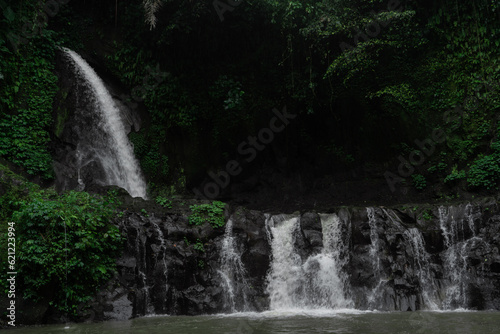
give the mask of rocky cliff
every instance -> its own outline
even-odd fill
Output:
[[[182,314],[191,315],[238,311],[261,311],[269,309],[273,291],[270,287],[272,262],[278,259],[271,245],[274,235],[272,229],[294,218],[298,222],[292,227],[290,239],[293,244],[285,256],[296,257],[296,275],[304,275],[300,284],[287,292],[301,297],[299,289],[315,296],[306,307],[328,307],[321,299],[329,299],[331,292],[322,289],[314,279],[322,264],[310,260],[325,249],[324,218],[332,215],[338,218],[338,239],[336,243],[340,250],[333,259],[335,268],[346,280],[343,289],[343,296],[351,307],[361,309],[412,311],[422,309],[500,309],[500,217],[496,200],[486,199],[481,201],[445,206],[418,205],[394,208],[374,207],[341,207],[323,215],[313,212],[298,213],[290,215],[270,215],[240,207],[225,211],[229,227],[214,229],[207,223],[201,226],[189,225],[186,213],[162,211],[143,213],[127,211],[116,222],[127,239],[123,254],[118,260],[118,274],[96,298],[83,318],[102,319],[121,319],[149,314]]]

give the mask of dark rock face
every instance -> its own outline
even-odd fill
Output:
[[[463,204],[447,207],[425,206],[390,209],[381,207],[371,208],[342,208],[335,211],[342,224],[342,232],[349,251],[342,255],[347,259],[345,269],[349,287],[347,294],[356,309],[370,309],[406,311],[435,308],[450,309],[461,307],[473,309],[500,309],[500,216],[496,214],[498,205],[493,200],[472,204]],[[118,275],[96,298],[92,307],[95,312],[95,319],[121,319],[151,314],[197,315],[230,311],[225,304],[225,288],[220,276],[221,254],[225,233],[224,228],[214,229],[209,225],[195,226],[189,225],[185,214],[164,212],[147,216],[133,212],[127,212],[116,222],[127,239],[123,255],[118,261]],[[266,291],[268,273],[272,256],[266,222],[269,215],[240,208],[231,217],[233,222],[232,235],[246,273],[245,297],[247,310],[261,311],[269,308],[269,297]],[[300,215],[300,228],[295,232],[294,245],[297,254],[304,258],[318,253],[323,248],[322,217],[316,213],[308,212]],[[275,225],[288,216],[273,216]],[[235,296],[236,304],[242,303],[243,297]]]
[[[118,274],[113,281],[112,288],[108,287],[102,291],[93,303],[92,308],[96,311],[90,316],[93,320],[116,319],[154,314],[196,315],[201,314],[213,314],[224,310],[224,293],[220,275],[217,271],[221,268],[220,257],[224,228],[213,229],[208,223],[201,226],[189,225],[186,215],[178,214],[145,215],[131,212],[127,212],[117,223],[127,239],[123,256],[117,260]],[[235,219],[233,233],[248,275],[246,281],[251,288],[246,290],[251,310],[263,310],[267,308],[267,301],[264,290],[266,273],[269,266],[269,246],[265,229],[265,217],[261,212],[241,210]],[[88,314],[83,320],[91,318]],[[198,247],[203,244],[203,251]]]

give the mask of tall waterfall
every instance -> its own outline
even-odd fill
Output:
[[[296,244],[299,228],[300,217],[276,216],[269,218],[267,223],[271,236],[272,260],[270,271],[267,278],[268,282],[267,290],[270,298],[270,306],[271,310],[304,309],[336,309],[352,307],[352,301],[346,296],[347,286],[347,280],[343,268],[347,260],[342,258],[344,246],[341,229],[341,225],[338,215],[321,215],[323,234],[323,249],[319,254],[311,255],[304,261],[299,254]]]
[[[132,146],[128,139],[123,122],[120,116],[120,111],[102,80],[88,63],[79,55],[70,49],[63,48],[64,53],[72,60],[77,77],[81,79],[86,92],[91,93],[84,97],[89,100],[93,110],[99,117],[93,118],[97,124],[85,124],[86,128],[81,132],[87,132],[86,139],[91,145],[78,146],[79,163],[87,164],[91,161],[97,161],[102,167],[105,174],[105,184],[118,186],[127,190],[131,196],[146,198],[146,184],[137,161],[134,156]],[[81,185],[80,176],[78,181]]]
[[[219,262],[221,266],[218,272],[221,277],[225,294],[225,303],[224,308],[229,311],[233,312],[240,311],[249,311],[248,307],[246,290],[248,286],[246,278],[246,271],[241,259],[241,255],[238,251],[236,241],[233,232],[233,218],[231,217],[226,223],[224,239],[223,238]]]

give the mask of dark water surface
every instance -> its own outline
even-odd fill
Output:
[[[295,334],[326,333],[446,333],[452,334],[463,333],[500,333],[500,312],[496,311],[488,312],[470,312],[466,311],[444,312],[366,312],[347,310],[345,311],[314,311],[302,312],[272,311],[261,313],[243,313],[227,315],[203,316],[159,316],[140,318],[127,321],[86,324],[74,324],[28,327],[13,329],[11,333],[35,334],[64,333],[72,334],[117,333],[135,333],[154,334],[161,333],[184,334],[200,333],[205,334],[258,334],[291,333]]]

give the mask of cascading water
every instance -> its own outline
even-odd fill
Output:
[[[411,261],[404,267],[407,274],[417,279],[421,299],[419,304],[421,308],[435,310],[439,308],[439,303],[438,288],[431,269],[431,264],[430,255],[426,252],[424,239],[419,229],[414,227],[409,228],[403,224],[394,210],[382,208],[378,209],[371,207],[366,208],[370,233],[370,245],[368,253],[371,261],[372,270],[375,280],[375,285],[368,291],[367,298],[367,309],[386,309],[390,304],[395,302],[387,299],[388,293],[392,288],[390,278],[391,274],[384,271],[381,262],[381,257],[387,258],[383,253],[387,251],[387,244],[388,240],[381,240],[381,236],[380,231],[386,231],[386,229],[391,229],[402,237],[404,243],[411,247],[405,247],[406,251],[411,257]]]
[[[248,286],[246,278],[246,271],[241,259],[241,255],[238,251],[235,238],[233,232],[233,218],[231,217],[226,223],[224,239],[223,239],[219,262],[221,266],[218,272],[220,274],[224,289],[225,297],[225,303],[224,308],[230,312],[243,311],[249,311],[247,300],[246,290]]]
[[[435,310],[439,309],[436,287],[431,271],[429,255],[425,249],[425,243],[421,233],[417,228],[409,228],[404,232],[405,239],[412,245],[413,253],[413,260],[415,264],[414,269],[418,278],[424,307],[425,307],[431,310]]]
[[[463,205],[438,209],[430,206],[422,210],[390,209],[381,207],[367,208],[340,208],[337,213],[324,215],[313,212],[305,212],[301,215],[268,215],[252,210],[240,210],[228,220],[224,231],[185,225],[176,225],[186,221],[184,213],[178,214],[176,221],[165,216],[160,217],[131,214],[119,226],[127,235],[127,250],[120,262],[120,282],[125,281],[123,293],[129,293],[135,317],[150,314],[180,314],[225,313],[263,311],[263,316],[304,313],[319,316],[327,314],[371,310],[392,311],[441,310],[461,308],[482,310],[497,309],[499,304],[498,287],[500,268],[498,245],[500,225],[500,215],[490,212],[482,213],[496,208],[491,204],[486,208],[480,204],[469,210]],[[195,252],[184,240],[196,236],[206,240],[206,256]],[[459,270],[463,275],[463,287],[459,297],[453,297],[453,277]],[[371,305],[367,297],[380,281],[382,283]],[[449,249],[455,249],[462,263],[450,256]],[[206,261],[204,267],[196,266],[201,255]],[[428,219],[424,214],[429,212],[433,215]],[[446,238],[441,234],[440,225],[445,232]],[[459,300],[450,302],[452,297]],[[166,277],[168,264],[168,284]]]
[[[153,313],[153,308],[151,304],[151,300],[149,291],[150,287],[148,283],[146,272],[147,272],[147,267],[146,254],[147,252],[145,244],[145,240],[143,240],[137,236],[135,245],[135,252],[137,257],[137,272],[135,276],[139,278],[138,283],[139,289],[139,297],[144,301],[141,306],[142,310],[141,314],[149,314]],[[141,235],[140,228],[137,228],[137,235]]]
[[[120,111],[102,80],[88,63],[79,55],[70,49],[63,48],[64,53],[71,59],[76,73],[85,88],[86,98],[90,100],[92,109],[98,116],[91,119],[98,124],[82,124],[87,127],[81,131],[81,135],[85,136],[86,145],[79,145],[78,149],[81,155],[78,159],[87,163],[92,160],[97,162],[101,165],[105,175],[103,182],[107,185],[115,185],[126,189],[131,196],[146,198],[146,185],[138,163],[134,156],[132,146],[128,139],[123,122],[120,116]],[[77,182],[81,183],[81,177]]]
[[[365,209],[367,210],[368,221],[370,228],[370,240],[371,242],[369,252],[373,268],[373,272],[375,276],[378,281],[377,285],[369,292],[367,298],[368,304],[368,308],[373,309],[377,309],[380,305],[378,300],[382,294],[384,287],[388,280],[384,278],[381,271],[380,266],[379,246],[380,242],[377,229],[377,224],[375,216],[375,211],[373,207],[369,207]]]
[[[299,217],[294,217],[286,219],[281,216],[282,221],[279,225],[275,223],[275,217],[271,217],[266,223],[271,234],[272,238],[271,244],[272,256],[271,270],[268,276],[268,284],[267,288],[270,300],[270,308],[275,309],[300,307],[300,291],[302,287],[303,272],[301,267],[302,263],[300,256],[295,250],[294,243],[294,233],[298,227]]]
[[[165,240],[164,235],[161,229],[157,224],[154,223],[152,224],[157,234],[160,241],[160,247],[162,255],[161,260],[161,265],[158,265],[158,257],[156,260],[155,267],[160,269],[161,271],[165,281],[165,288],[164,286],[165,293],[168,289],[168,284],[166,283],[168,280],[168,268],[166,260],[166,251]]]
[[[472,207],[469,203],[464,209],[462,206],[445,208],[444,206],[439,207],[439,216],[440,226],[444,239],[446,250],[443,256],[444,267],[446,275],[445,277],[448,281],[445,292],[445,298],[443,302],[443,308],[447,309],[462,308],[467,307],[467,286],[471,279],[468,266],[468,259],[469,249],[477,243],[483,242],[480,238],[476,237],[475,231],[474,220],[475,216],[472,212]]]
[[[307,275],[313,277],[309,286],[309,293],[312,297],[312,303],[314,307],[333,308],[348,308],[352,307],[352,302],[347,296],[349,292],[347,280],[347,276],[344,269],[348,261],[346,254],[348,245],[344,243],[340,218],[336,214],[320,215],[321,219],[323,235],[323,249],[320,254],[309,257],[304,265],[304,269]]]
[[[347,260],[342,257],[344,249],[340,220],[336,214],[321,216],[323,232],[323,250],[318,254],[309,256],[303,263],[295,244],[300,221],[298,217],[275,216],[268,219],[266,223],[271,236],[272,261],[270,271],[267,278],[268,282],[267,290],[269,294],[271,310],[312,309],[336,309],[352,307],[352,302],[347,296],[347,278],[343,270]]]

